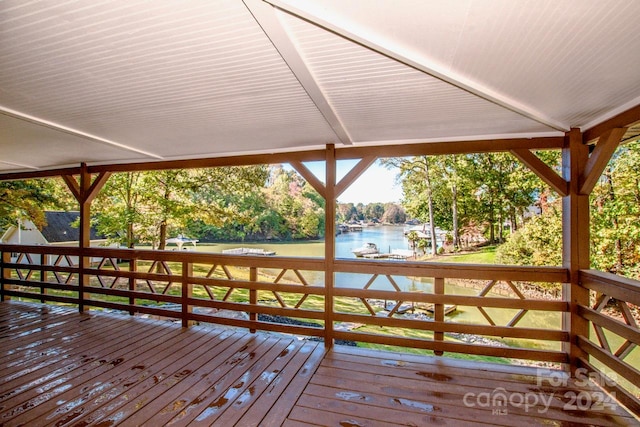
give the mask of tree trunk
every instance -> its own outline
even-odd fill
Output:
[[[435,227],[434,218],[434,213],[432,191],[430,180],[430,173],[429,169],[428,158],[425,157],[426,184],[428,200],[429,220],[430,225],[431,247],[431,252],[433,256],[437,255],[437,247]]]
[[[166,248],[167,230],[167,224],[166,220],[163,220],[160,225],[159,235],[159,239],[158,250],[163,250]]]
[[[451,189],[452,191],[452,208],[453,230],[453,241],[455,250],[459,250],[461,245],[459,231],[458,217],[457,194],[457,187],[454,182]]]
[[[131,249],[135,248],[134,247],[134,237],[133,224],[128,222],[127,227],[126,235],[127,243],[127,247]]]
[[[490,225],[490,244],[494,244],[495,242],[495,219],[494,214],[493,207],[491,204],[490,209],[490,215],[489,219]]]
[[[622,242],[619,236],[619,224],[617,219],[614,215],[612,218],[612,225],[615,232],[616,237],[614,243],[615,252],[616,256],[616,273],[620,274],[624,266],[624,261],[622,247]],[[604,174],[605,179],[608,186],[608,194],[611,201],[615,203],[615,198],[616,198],[612,180],[609,167]]]

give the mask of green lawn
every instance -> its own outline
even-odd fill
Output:
[[[432,258],[424,259],[430,262],[464,263],[475,264],[495,264],[496,252],[497,246],[489,246],[478,249],[480,250],[459,254],[452,254],[440,255]]]

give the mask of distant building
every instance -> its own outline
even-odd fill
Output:
[[[47,211],[45,214],[47,225],[40,231],[29,219],[23,219],[20,223],[20,230],[17,224],[9,227],[0,240],[1,243],[32,245],[77,246],[79,239],[79,229],[71,225],[79,219],[79,212],[75,211],[66,212],[52,211]],[[96,230],[92,227],[90,231],[90,236],[91,246],[101,246],[106,244],[107,239],[99,235]]]
[[[47,224],[41,231],[36,227],[32,221],[26,219],[20,220],[20,228],[18,224],[10,226],[0,239],[0,243],[11,244],[34,245],[78,246],[79,238],[79,228],[71,226],[76,222],[79,217],[79,212],[76,211],[66,212],[49,211],[45,213]],[[90,246],[106,246],[107,239],[99,235],[93,227],[90,231]],[[18,262],[18,254],[12,254],[12,262],[39,264],[38,257],[32,257],[31,263],[23,256]],[[57,263],[62,266],[68,265],[67,259],[63,259]],[[70,262],[74,264],[78,262],[77,257],[69,257]]]

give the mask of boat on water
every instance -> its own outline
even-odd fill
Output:
[[[374,243],[369,242],[364,244],[363,245],[363,246],[359,248],[355,249],[352,250],[352,253],[357,257],[362,257],[366,255],[376,254],[379,253],[378,246]]]

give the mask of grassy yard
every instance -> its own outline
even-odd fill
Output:
[[[480,248],[476,251],[467,252],[463,253],[439,255],[435,257],[428,257],[422,258],[422,260],[432,262],[460,263],[477,264],[494,264],[496,257],[496,250],[497,246],[488,246]]]

